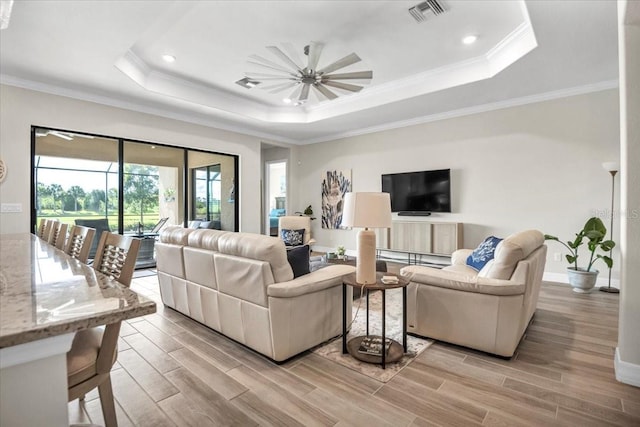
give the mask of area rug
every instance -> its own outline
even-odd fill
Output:
[[[342,354],[342,336],[324,344],[312,351],[316,354],[381,382],[388,382],[418,355],[430,346],[433,341],[407,335],[407,351],[398,362],[386,364],[386,370],[379,365],[362,362],[347,354]],[[391,289],[386,291],[386,336],[402,344],[402,289]],[[355,318],[347,337],[348,340],[354,337],[366,335],[366,303],[364,298],[353,300],[353,312]],[[371,335],[381,335],[381,305],[382,300],[381,292],[372,292],[370,296],[369,311],[369,331]]]

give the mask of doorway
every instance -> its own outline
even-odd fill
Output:
[[[266,221],[266,229],[271,236],[278,236],[278,225],[279,217],[286,215],[287,211],[287,160],[279,160],[277,161],[270,161],[265,163],[265,210],[268,214]]]

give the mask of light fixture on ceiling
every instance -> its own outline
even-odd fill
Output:
[[[285,53],[278,46],[267,46],[268,50],[277,57],[280,63],[275,62],[257,55],[251,55],[248,62],[250,66],[268,70],[271,73],[245,72],[246,77],[264,83],[269,81],[272,85],[261,87],[271,93],[279,93],[293,88],[291,94],[284,99],[295,101],[294,105],[300,105],[308,100],[311,87],[315,91],[319,99],[335,100],[339,95],[327,88],[332,87],[349,92],[359,92],[364,86],[341,82],[338,80],[357,80],[363,83],[369,83],[373,76],[373,71],[365,71],[331,74],[336,71],[361,61],[360,57],[356,54],[352,53],[320,69],[317,68],[323,44],[316,42],[312,42],[302,50],[308,58],[306,66],[299,65],[300,61],[295,54],[293,58]]]
[[[163,54],[162,57],[163,60],[168,63],[172,63],[175,62],[176,58],[175,56],[168,54]]]
[[[87,139],[94,139],[94,136],[90,135],[79,134],[68,132],[59,131],[53,130],[37,129],[35,133],[36,137],[45,137],[51,135],[68,141],[72,141],[75,137],[79,137]]]
[[[8,28],[12,10],[14,0],[0,0],[0,31]]]
[[[289,104],[293,101],[289,98],[283,98],[283,102],[286,104]]]
[[[445,12],[445,10],[440,3],[436,0],[426,0],[418,4],[408,10],[412,17],[419,23],[425,21],[428,13],[432,13],[434,15],[439,15]]]
[[[468,36],[467,36],[462,39],[463,44],[468,45],[472,44],[476,42],[478,37],[474,35],[470,35]]]

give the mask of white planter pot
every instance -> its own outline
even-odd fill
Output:
[[[585,270],[581,268],[575,269],[572,267],[567,267],[567,271],[569,282],[573,288],[573,291],[579,293],[590,293],[593,289],[596,283],[599,272],[598,270],[585,271]]]

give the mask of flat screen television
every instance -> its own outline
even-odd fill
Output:
[[[388,174],[382,175],[382,192],[390,193],[392,212],[404,213],[410,215],[427,215],[431,212],[451,212],[450,177],[450,169]]]

